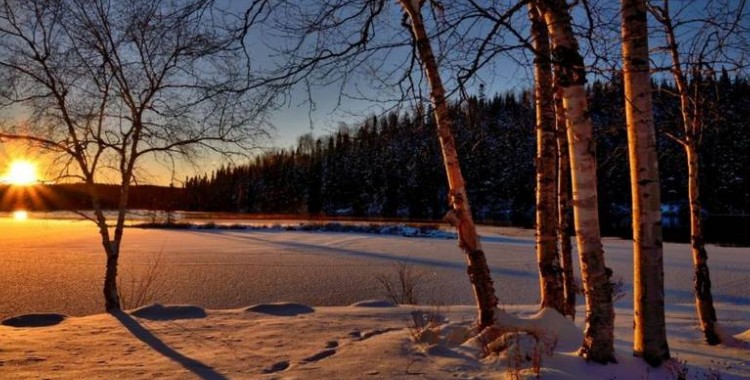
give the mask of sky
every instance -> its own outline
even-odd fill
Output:
[[[351,70],[352,74],[344,86],[340,80],[323,86],[318,83],[328,81],[328,77],[312,79],[313,86],[309,93],[303,83],[295,87],[280,109],[273,113],[271,120],[277,128],[275,146],[286,147],[296,144],[296,138],[302,134],[312,132],[316,137],[336,130],[340,122],[355,125],[371,115],[392,109],[398,105],[390,100],[401,96],[394,79],[399,79],[403,71],[398,66],[411,55],[411,48],[390,50],[368,57],[367,61],[346,62],[341,70],[334,70],[333,76],[340,76],[342,70]],[[481,80],[490,95],[496,92],[527,89],[532,81],[531,70],[504,56],[499,56],[491,70],[480,71]],[[373,33],[378,35],[371,45],[394,42],[409,38],[400,22],[402,14],[397,2],[387,2],[386,10],[378,20],[379,25]],[[261,56],[260,66],[274,65],[273,60],[279,57],[273,50],[279,50],[277,46],[288,46],[292,43],[279,37],[279,32],[270,31],[263,25],[251,35],[248,44],[258,47],[260,52],[273,56],[268,60]],[[487,23],[463,32],[474,35],[483,35],[489,29]],[[433,41],[435,51],[439,52],[447,41],[443,39]],[[450,89],[454,72],[445,72],[444,80]],[[469,92],[476,92],[478,81],[468,83]],[[313,44],[321,42],[310,36],[306,42]],[[421,72],[417,66],[413,77],[417,80]],[[422,97],[427,98],[426,88],[422,82]],[[414,105],[407,101],[401,107],[407,109]],[[340,40],[340,36],[335,33],[331,40]],[[525,19],[526,14],[523,10],[518,15]],[[351,29],[340,34],[352,33]],[[311,98],[314,104],[310,104],[307,98]],[[353,23],[357,29],[360,24]],[[511,37],[511,43],[517,42]]]
[[[311,87],[307,87],[302,83],[294,87],[280,97],[278,108],[270,112],[268,120],[273,127],[271,138],[260,143],[263,148],[287,148],[295,145],[298,137],[303,134],[310,133],[317,137],[335,131],[341,123],[355,126],[370,115],[379,114],[399,105],[389,100],[399,93],[390,75],[399,74],[398,66],[411,51],[403,50],[370,57],[368,61],[357,61],[353,67],[336,68],[333,77],[351,69],[352,74],[344,85],[340,80],[330,80],[326,77],[310,77]],[[509,90],[519,92],[530,88],[533,81],[528,53],[517,51],[510,55],[502,55],[493,60],[493,64],[478,73],[474,81],[469,83],[468,90],[475,93],[479,83],[484,84],[488,95]],[[179,184],[186,176],[201,175],[226,164],[242,164],[244,159],[240,158],[230,163],[220,156],[205,154],[199,161],[198,165],[181,162],[161,162],[150,160],[141,173],[141,182],[165,185],[172,183]],[[278,54],[278,50],[291,46],[293,42],[282,37],[279,31],[268,25],[259,25],[248,34],[246,44],[251,47],[255,66],[261,70],[267,70],[284,63],[285,56]],[[404,37],[404,31],[400,23],[400,10],[395,2],[387,2],[388,9],[379,21],[377,32],[385,38],[376,41],[384,43]],[[16,157],[29,157],[39,161],[42,168],[49,166],[49,159],[11,144],[0,144],[0,172]],[[599,48],[606,47],[610,55],[619,53],[617,44],[619,20],[614,13],[609,24],[609,34],[604,34],[596,41]],[[683,17],[698,15],[705,5],[703,1],[673,1],[673,12],[679,7],[686,7]],[[488,26],[474,25],[464,30],[459,42],[469,44],[488,30]],[[449,88],[455,88],[455,71],[446,70],[444,76]],[[247,7],[247,2],[227,0],[230,8],[240,11]],[[506,32],[501,35],[502,43],[517,44],[519,40]],[[450,51],[444,47],[450,38],[433,40],[436,50]],[[513,22],[525,24],[526,12],[521,11]],[[314,46],[322,41],[311,38],[307,46]],[[727,0],[730,5],[735,6],[742,0]],[[414,104],[407,102],[400,107],[407,109]],[[659,40],[651,40],[652,47],[660,44]],[[415,79],[419,80],[419,70],[415,70]],[[427,93],[422,82],[422,97]],[[275,22],[292,22],[283,18]],[[579,7],[576,19],[581,20]],[[428,26],[435,21],[428,18]],[[263,150],[258,150],[250,154],[257,154]],[[589,54],[589,63],[594,62]]]
[[[340,121],[355,125],[373,112],[378,112],[393,105],[389,103],[378,104],[373,102],[359,101],[344,98],[338,108],[336,101],[340,91],[336,84],[318,89],[312,93],[316,108],[311,112],[305,101],[307,95],[303,88],[296,88],[289,103],[273,114],[272,119],[277,128],[276,146],[285,147],[295,144],[297,136],[311,131],[318,136],[335,130]],[[581,47],[589,65],[597,65],[602,72],[598,75],[591,74],[589,80],[610,77],[620,64],[620,50],[619,39],[620,35],[619,2],[600,1],[607,9],[608,15],[594,20],[597,26],[593,45],[580,40]],[[533,73],[530,66],[532,60],[527,52],[516,51],[496,57],[492,65],[478,73],[475,81],[470,84],[469,91],[476,91],[478,83],[484,84],[488,95],[509,91],[521,92],[533,86]],[[695,23],[690,23],[710,13],[723,12],[729,9],[737,9],[746,0],[672,0],[670,10],[675,23],[686,21],[686,25],[677,26],[680,49],[686,51],[701,43],[702,39],[696,38]],[[649,15],[649,25],[653,29],[649,43],[652,50],[652,68],[666,66],[671,63],[668,56],[662,54],[660,48],[665,43],[663,34],[659,33],[660,25]],[[526,13],[523,9],[514,20],[515,25],[521,25],[520,32],[526,34]],[[574,17],[580,25],[588,25],[582,7],[574,8]],[[367,87],[369,78],[364,74],[355,79],[357,87]],[[505,31],[501,37],[508,44],[517,44],[518,40]],[[483,35],[487,28],[473,28],[465,38],[469,39],[473,35]],[[610,63],[594,60],[594,53],[611,56]],[[741,23],[746,28],[750,28],[748,19],[750,11],[746,5],[743,14],[745,18]],[[389,18],[398,19],[399,11],[394,1]],[[499,9],[507,8],[508,1],[500,0],[492,3],[499,3]],[[456,72],[445,72],[444,81],[450,81]],[[656,75],[669,80],[670,73]],[[440,48],[440,41],[432,41],[436,49]],[[351,86],[344,91],[352,92]],[[380,94],[372,96],[378,99]],[[750,47],[745,45],[745,52]],[[396,28],[400,25],[389,25]]]
[[[374,70],[401,74],[397,67],[412,51],[408,48],[388,52],[369,58],[379,62],[371,65],[367,62],[351,69],[353,73],[345,82],[338,80],[329,83],[329,77],[311,78],[308,87],[302,82],[281,96],[278,108],[269,113],[269,121],[273,127],[270,140],[264,141],[262,145],[268,149],[292,147],[296,145],[298,137],[311,132],[316,137],[324,136],[337,130],[341,124],[355,126],[370,116],[393,110],[407,110],[414,106],[413,100],[399,103],[391,100],[401,95],[390,80]],[[491,69],[480,71],[481,81],[489,94],[510,90],[521,91],[529,88],[533,80],[530,69],[505,56],[499,56]],[[255,67],[261,70],[273,69],[279,64],[284,64],[285,57],[277,51],[296,42],[279,36],[280,32],[269,25],[259,25],[248,34],[246,44],[251,47]],[[381,26],[378,30],[384,37],[375,41],[386,44],[397,38],[409,38],[400,24],[401,11],[396,2],[387,2],[387,12],[379,19]],[[244,163],[241,159],[230,163],[224,158],[208,154],[199,167],[179,164],[174,179],[179,182],[189,175],[201,175],[224,165]],[[152,165],[149,170],[153,178],[171,178],[171,167]],[[243,10],[247,3],[242,1],[229,3],[233,9]],[[468,83],[469,91],[475,93],[479,82]],[[486,28],[475,29],[472,33],[486,33]],[[447,73],[445,81],[450,83],[451,73]],[[518,13],[520,17],[526,18],[526,11]],[[414,73],[421,76],[421,71],[417,68]],[[441,41],[435,41],[437,51]],[[343,68],[334,74],[341,75]],[[513,59],[529,59],[526,57],[517,57]],[[398,35],[388,36],[389,31]],[[426,91],[421,94],[426,98]],[[313,39],[307,42],[318,42]]]

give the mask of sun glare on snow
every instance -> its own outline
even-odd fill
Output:
[[[11,163],[6,174],[3,178],[3,182],[13,185],[20,186],[27,186],[38,182],[38,179],[36,171],[36,165],[30,161],[22,160],[18,160]]]

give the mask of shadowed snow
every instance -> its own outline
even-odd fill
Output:
[[[306,305],[291,303],[272,303],[268,304],[261,304],[248,307],[245,311],[266,314],[277,316],[296,316],[296,315],[313,313],[316,310]]]
[[[60,323],[68,317],[64,315],[53,313],[35,313],[31,314],[27,314],[9,318],[2,321],[2,325],[13,327],[44,327],[56,325]]]
[[[136,309],[130,312],[131,315],[140,318],[152,320],[171,320],[182,319],[205,318],[207,315],[203,308],[197,306],[187,305],[169,305],[153,304]]]
[[[349,306],[354,307],[366,307],[379,308],[396,307],[397,305],[390,301],[386,300],[365,300],[359,301],[354,303]]]

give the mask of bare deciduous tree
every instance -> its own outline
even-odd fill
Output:
[[[602,363],[614,362],[614,312],[612,296],[611,270],[606,267],[599,226],[596,167],[592,125],[585,88],[586,76],[583,58],[580,53],[577,41],[573,33],[568,6],[564,0],[538,0],[533,3],[538,7],[546,22],[552,45],[553,62],[557,67],[556,85],[561,89],[563,102],[567,121],[567,131],[572,177],[574,220],[584,288],[586,296],[586,323],[583,343],[579,353],[587,359]]]
[[[557,152],[555,130],[556,114],[555,116],[552,70],[550,57],[549,38],[544,20],[536,7],[530,4],[529,13],[533,46],[535,50],[534,67],[534,80],[536,115],[536,138],[537,142],[536,169],[536,247],[539,270],[541,294],[541,307],[552,307],[561,313],[565,313],[565,300],[563,279],[559,253],[558,253],[556,228],[558,211],[556,198]]]
[[[625,104],[630,164],[630,175],[632,199],[634,264],[634,344],[633,349],[634,355],[642,357],[653,366],[657,366],[670,357],[666,334],[664,303],[664,274],[662,241],[660,184],[653,115],[651,81],[649,63],[647,16],[646,0],[622,0],[622,39]]]
[[[571,238],[568,231],[571,225],[571,215],[572,211],[570,162],[566,129],[566,119],[561,90],[555,86],[554,98],[556,118],[555,122],[557,151],[557,198],[558,216],[557,231],[560,253],[560,261],[563,273],[563,279],[565,304],[563,314],[575,319],[576,309],[576,296],[577,292],[573,266]],[[560,75],[555,72],[555,76]]]
[[[6,119],[0,130],[2,140],[21,140],[53,154],[63,164],[62,173],[86,182],[94,215],[82,214],[97,224],[107,260],[103,293],[107,311],[118,311],[121,306],[117,291],[117,267],[124,230],[130,188],[149,157],[178,156],[191,159],[202,148],[225,154],[242,153],[263,135],[264,112],[271,104],[271,99],[255,86],[249,74],[248,54],[238,42],[242,24],[232,25],[232,20],[239,21],[243,17],[234,17],[208,0],[157,1],[141,0],[122,2],[111,0],[4,0],[0,6],[0,75],[8,86],[0,95],[2,108],[23,116],[23,122]],[[119,198],[113,225],[102,207],[96,184],[110,179],[119,185]]]
[[[713,75],[715,65],[725,65],[737,68],[747,68],[745,53],[749,46],[747,38],[749,30],[747,26],[746,1],[732,2],[716,1],[706,5],[698,16],[675,21],[669,6],[670,0],[663,0],[659,6],[655,1],[649,9],[660,24],[666,42],[664,48],[669,62],[666,69],[670,72],[675,83],[680,106],[681,134],[668,134],[685,149],[688,172],[688,194],[690,222],[690,239],[694,270],[694,290],[697,314],[707,343],[713,345],[721,343],[722,339],[716,327],[717,321],[711,290],[711,281],[707,261],[708,257],[705,245],[700,195],[700,146],[710,101],[701,83],[704,70]],[[680,33],[691,38],[681,45],[678,40]],[[696,79],[691,86],[689,75]],[[679,9],[676,14],[685,14]]]
[[[435,120],[448,182],[452,221],[458,230],[459,244],[464,251],[468,266],[468,272],[479,311],[479,331],[495,323],[494,315],[498,300],[496,296],[490,271],[474,224],[461,170],[452,129],[452,122],[438,66],[422,19],[422,1],[399,0],[401,5],[408,16],[416,51],[421,62],[430,87],[430,97],[434,108]]]

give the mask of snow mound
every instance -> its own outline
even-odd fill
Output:
[[[2,325],[13,327],[25,328],[26,327],[46,327],[56,325],[60,323],[68,317],[64,315],[53,313],[34,313],[30,314],[21,315],[9,318],[2,321]]]
[[[583,333],[573,322],[566,318],[555,310],[550,308],[545,308],[530,317],[517,317],[497,309],[495,320],[495,331],[502,332],[510,332],[519,331],[532,333],[539,338],[545,339],[550,339],[554,341],[555,351],[567,352],[576,351],[580,346],[583,340]],[[480,348],[483,343],[481,336],[467,342],[466,347],[475,349]]]
[[[139,308],[132,311],[130,314],[139,318],[153,320],[164,320],[187,319],[205,318],[207,315],[204,309],[198,306],[186,305],[162,305],[157,303]]]
[[[735,338],[746,341],[750,342],[750,329],[748,329],[748,330],[742,333],[735,335]]]
[[[540,330],[544,330],[557,336],[558,342],[557,346],[560,350],[567,351],[573,351],[579,348],[583,340],[583,332],[571,321],[552,308],[544,308],[528,319],[531,326]]]
[[[277,316],[296,316],[302,314],[308,314],[316,311],[311,307],[306,305],[295,303],[281,303],[274,303],[253,305],[247,308],[246,311],[251,312],[266,314]]]
[[[373,299],[369,300],[365,300],[353,303],[349,307],[363,307],[380,308],[397,307],[396,303],[386,300],[382,300]]]
[[[401,229],[401,235],[407,237],[414,237],[419,235],[420,231],[419,229],[413,227],[407,226],[402,226]]]

